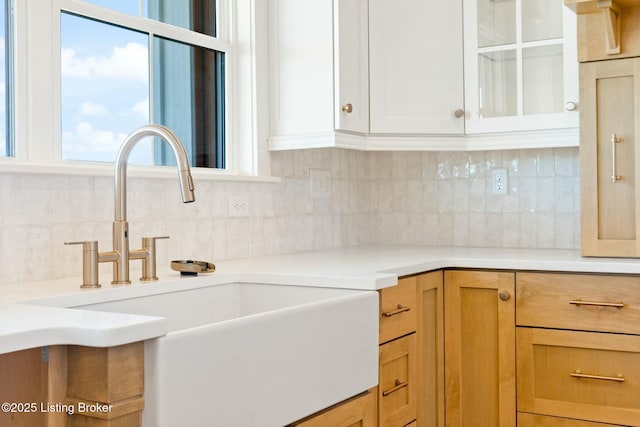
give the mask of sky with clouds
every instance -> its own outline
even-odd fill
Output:
[[[114,161],[119,147],[129,132],[150,122],[148,35],[70,14],[63,13],[61,17],[61,126],[62,158],[69,160]],[[86,0],[86,2],[136,16],[145,16],[148,6],[148,0]],[[131,163],[148,164],[152,163],[152,145],[150,140],[137,145],[130,157]],[[0,101],[0,139],[6,130],[6,109],[4,103]],[[5,99],[5,69],[0,65],[0,96]],[[0,7],[0,35],[4,33],[4,7]],[[4,39],[0,39],[0,61],[5,63]],[[0,140],[0,155],[6,155],[5,146]]]
[[[62,107],[62,154],[64,159],[79,160],[113,161],[122,142],[130,131],[149,122],[149,91],[148,36],[140,33],[73,15],[65,14],[61,17],[61,85]],[[131,162],[147,164],[151,162],[151,145],[147,143],[138,145],[131,157]]]

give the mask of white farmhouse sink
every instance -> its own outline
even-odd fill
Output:
[[[377,384],[378,330],[378,292],[244,283],[232,283],[76,307],[92,310],[160,316],[168,318],[169,330],[168,335],[145,342],[145,408],[143,412],[143,425],[147,427],[223,427],[282,426],[361,392]]]

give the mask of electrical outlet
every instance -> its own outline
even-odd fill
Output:
[[[508,180],[508,169],[504,168],[497,168],[492,170],[492,194],[497,195],[507,195],[509,191],[508,188],[509,185]]]
[[[248,217],[250,205],[249,204],[249,198],[246,196],[230,196],[228,202],[228,213],[229,217]]]
[[[311,198],[329,198],[330,196],[331,179],[330,175],[330,171],[326,170],[318,169],[310,169],[310,194]]]

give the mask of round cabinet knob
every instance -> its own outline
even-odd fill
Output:
[[[565,104],[565,109],[568,111],[575,111],[577,108],[577,104],[574,102],[570,101]]]
[[[461,118],[465,116],[465,111],[462,109],[456,109],[454,112],[454,116],[457,118]]]
[[[342,108],[341,108],[343,112],[347,113],[351,113],[353,111],[353,107],[352,104],[348,103],[344,105],[343,104]]]
[[[504,301],[508,301],[510,298],[510,293],[507,291],[504,290],[499,292],[499,296],[500,300]]]

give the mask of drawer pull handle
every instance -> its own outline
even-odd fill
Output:
[[[388,312],[382,312],[382,317],[388,318],[411,310],[411,308],[407,306],[403,306],[399,304],[398,304],[396,310]]]
[[[583,301],[579,299],[575,300],[572,300],[568,303],[574,305],[578,306],[583,305],[595,306],[610,307],[621,308],[625,307],[625,305],[622,301],[613,303],[614,302],[607,302],[587,301]]]
[[[590,379],[610,381],[619,382],[623,382],[626,380],[625,379],[622,374],[618,374],[616,377],[604,376],[585,374],[582,373],[581,370],[576,370],[575,372],[570,374],[570,376],[575,378],[582,379],[580,378]]]
[[[382,392],[382,396],[385,397],[399,390],[408,386],[408,382],[400,382],[397,378],[394,383],[394,387],[388,390]]]

